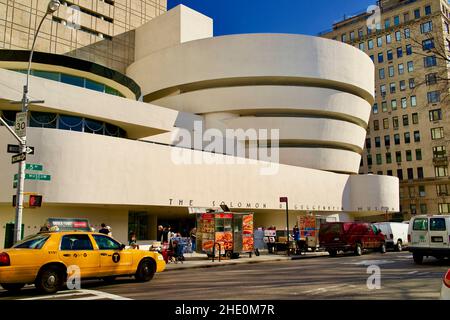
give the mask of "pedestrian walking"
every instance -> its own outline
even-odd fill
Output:
[[[195,252],[196,250],[196,230],[197,232],[196,228],[193,228],[190,232],[190,236],[192,248],[192,251]]]
[[[139,249],[139,245],[137,244],[137,240],[136,235],[134,231],[131,231],[129,237],[129,246],[133,249]]]

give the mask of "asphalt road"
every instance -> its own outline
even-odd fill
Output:
[[[210,268],[175,270],[158,274],[150,283],[136,283],[130,279],[118,279],[114,284],[107,284],[101,281],[91,281],[82,283],[82,288],[90,290],[71,297],[70,291],[64,291],[60,297],[47,297],[47,299],[76,299],[88,297],[95,299],[166,299],[174,300],[243,299],[263,300],[268,299],[298,299],[302,300],[321,299],[400,299],[404,300],[421,299],[438,299],[443,276],[450,267],[450,260],[439,261],[433,258],[426,259],[423,265],[415,265],[409,252],[390,252],[386,254],[375,253],[367,254],[360,257],[350,255],[333,258],[325,257],[287,261],[234,265]],[[381,289],[371,289],[366,286],[369,275],[368,266],[379,266],[381,274]],[[0,289],[0,299],[39,299],[33,287],[27,287],[18,295],[13,296]]]

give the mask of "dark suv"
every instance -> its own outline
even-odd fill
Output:
[[[338,251],[349,252],[353,252],[358,256],[362,255],[364,250],[378,250],[382,253],[386,253],[385,237],[375,225],[368,223],[346,222],[328,222],[321,224],[319,234],[320,246],[329,252],[330,256],[335,257]]]

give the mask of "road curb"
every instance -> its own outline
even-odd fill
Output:
[[[233,265],[248,264],[252,264],[268,262],[286,261],[293,260],[299,260],[315,258],[325,257],[329,256],[324,254],[325,255],[308,255],[302,256],[286,257],[282,257],[269,260],[249,260],[241,262],[233,262],[221,263],[216,259],[217,264],[212,262],[211,264],[195,265],[187,265],[182,267],[176,268],[167,268],[163,271],[165,272],[189,269],[212,268],[217,267]]]

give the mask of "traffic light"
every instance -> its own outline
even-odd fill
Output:
[[[42,195],[30,195],[29,200],[29,206],[30,208],[34,208],[41,207],[42,203]]]

